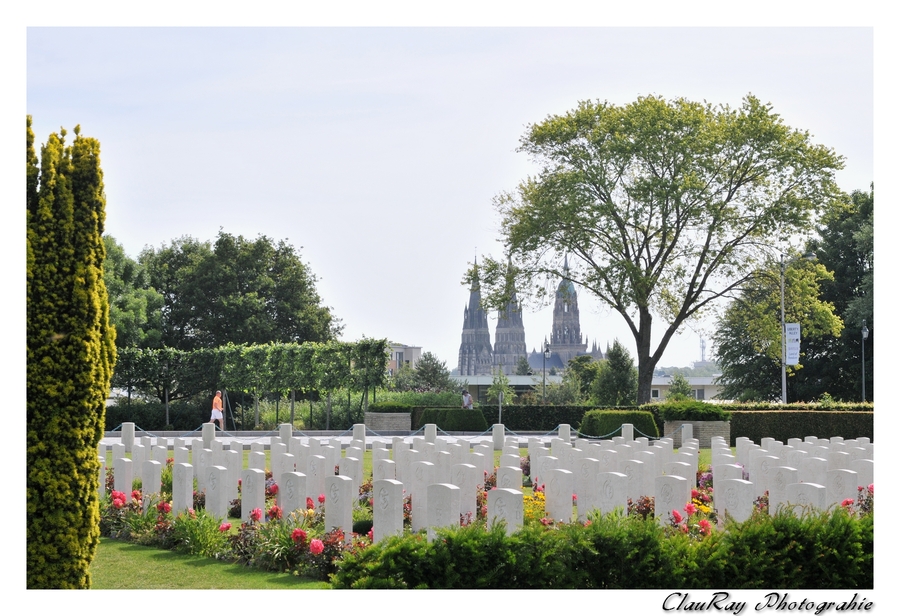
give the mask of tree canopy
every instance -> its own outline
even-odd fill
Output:
[[[599,373],[593,383],[592,392],[593,401],[597,404],[611,406],[632,405],[636,403],[638,385],[637,374],[632,357],[626,348],[616,339],[607,354],[607,358],[599,363]]]
[[[719,380],[723,387],[720,396],[725,399],[750,400],[779,400],[781,395],[781,356],[782,352],[780,263],[772,263],[757,276],[728,307],[718,322],[718,326],[713,338],[722,375]],[[802,347],[808,349],[817,339],[838,337],[843,327],[841,319],[835,313],[833,304],[820,299],[820,282],[833,279],[833,275],[819,262],[814,263],[801,258],[788,258],[784,267],[785,289],[785,323],[800,323]],[[804,393],[797,391],[794,375],[803,368],[808,354],[804,351],[801,355],[801,364],[787,367],[788,377],[788,400],[808,399]]]
[[[262,344],[270,342],[322,342],[334,339],[342,329],[328,307],[324,306],[315,286],[316,278],[291,245],[283,241],[276,242],[265,236],[250,240],[221,231],[214,243],[202,242],[190,237],[183,237],[157,249],[147,248],[139,255],[138,262],[146,269],[151,287],[162,295],[162,342],[163,346],[185,350],[220,347],[229,344]]]
[[[542,300],[561,278],[570,279],[623,317],[634,337],[639,370],[638,403],[649,402],[653,369],[682,323],[751,282],[760,264],[792,235],[810,228],[824,204],[838,192],[833,175],[843,160],[830,149],[813,143],[808,133],[788,127],[769,105],[748,94],[738,108],[648,96],[621,107],[607,102],[582,102],[573,110],[529,126],[518,147],[539,165],[538,175],[524,179],[515,191],[499,195],[495,202],[500,215],[505,257],[482,261],[482,295],[488,305],[499,307],[508,299],[507,259],[514,265],[518,293]],[[664,329],[655,349],[650,345],[655,317]],[[563,271],[565,256],[570,269]]]

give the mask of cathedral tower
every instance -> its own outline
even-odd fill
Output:
[[[491,374],[492,352],[487,314],[481,306],[480,286],[476,261],[468,306],[464,307],[464,320],[459,353],[459,374],[463,376],[485,375]]]
[[[521,309],[517,299],[515,289],[513,289],[510,300],[506,307],[498,312],[498,322],[495,332],[494,355],[493,364],[500,366],[504,374],[510,375],[515,373],[519,358],[528,356],[525,340],[525,335]],[[507,268],[512,268],[510,263]]]
[[[568,279],[568,264],[566,256],[564,263],[563,277],[557,289],[554,306],[553,323],[550,344],[551,353],[558,356],[564,366],[569,360],[578,355],[584,354],[587,348],[587,341],[582,339],[580,328],[580,319],[576,293],[573,282]]]

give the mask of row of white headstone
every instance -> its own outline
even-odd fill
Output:
[[[384,441],[372,440],[373,488],[373,540],[402,532],[404,499],[411,495],[411,523],[414,531],[460,524],[460,516],[475,518],[478,489],[494,471],[494,450],[501,451],[495,488],[488,492],[486,516],[490,525],[504,524],[508,534],[523,526],[523,478],[518,438],[505,436],[503,425],[494,425],[491,443],[472,445],[465,440],[437,437],[436,426],[427,425],[423,435],[407,443],[403,437],[393,437],[390,450]],[[598,442],[571,438],[570,427],[564,424],[549,442],[534,437],[527,440],[534,486],[543,486],[547,516],[557,521],[586,520],[590,511],[611,512],[642,496],[654,496],[657,515],[663,523],[673,509],[685,515],[697,477],[699,444],[685,424],[681,448],[675,453],[670,439],[633,438],[633,426],[625,424],[621,436]],[[735,457],[722,438],[712,441],[715,504],[720,520],[726,512],[739,521],[749,516],[757,497],[768,491],[771,512],[779,505],[826,507],[856,496],[856,486],[872,484],[873,445],[865,439],[850,441],[809,438],[790,440],[787,445],[765,438],[760,445],[738,438]],[[270,465],[278,486],[277,501],[285,515],[306,507],[308,497],[316,502],[325,495],[325,527],[347,529],[352,526],[352,507],[359,497],[363,454],[367,447],[364,424],[357,424],[342,457],[340,441],[292,437],[290,424],[279,427],[280,436],[271,438]],[[206,424],[201,439],[173,440],[173,509],[177,512],[192,507],[195,471],[199,490],[205,491],[205,509],[223,519],[240,486],[242,520],[248,520],[253,509],[265,509],[265,454],[262,443],[252,443],[246,470],[242,468],[242,452],[215,438],[213,425]],[[115,489],[130,497],[134,469],[139,467],[145,494],[160,484],[161,470],[169,455],[169,448],[146,437],[131,441],[131,458],[126,457],[129,441],[113,445]]]

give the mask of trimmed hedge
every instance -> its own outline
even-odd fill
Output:
[[[687,399],[661,403],[657,405],[659,415],[663,421],[729,421],[731,416],[730,412],[717,405],[698,400]]]
[[[726,522],[726,532],[715,532],[699,541],[660,524],[657,519],[615,514],[593,517],[591,525],[566,524],[553,528],[527,526],[507,537],[501,524],[488,531],[480,524],[437,530],[438,540],[425,542],[421,533],[392,537],[355,554],[345,555],[331,581],[335,588],[554,589],[638,589],[643,588],[742,589],[773,588],[796,589],[872,589],[874,582],[873,550],[874,516],[855,518],[839,507],[828,512],[810,513],[798,518],[789,512],[755,515],[743,523]]]
[[[840,436],[848,439],[862,437],[867,437],[874,442],[874,413],[861,411],[802,411],[775,410],[771,411],[736,411],[732,413],[731,426],[732,446],[738,437],[746,437],[758,443],[766,436],[786,443],[789,438],[804,438],[808,436],[816,436],[820,438],[829,438],[833,436]]]
[[[643,435],[652,438],[659,438],[659,432],[657,424],[652,413],[645,411],[632,410],[628,411],[620,410],[592,410],[585,413],[581,422],[580,432],[585,435],[595,437],[606,436],[618,431],[621,426],[626,423],[634,425],[635,437]],[[613,434],[617,437],[622,434]]]
[[[156,402],[141,402],[133,401],[129,404],[126,400],[122,400],[111,406],[107,407],[105,418],[105,431],[111,431],[125,422],[133,422],[137,428],[149,431],[162,430],[166,424],[165,419],[165,404]],[[195,403],[179,402],[169,402],[169,419],[173,430],[182,431],[190,431],[194,430],[203,423],[209,420],[209,410]]]
[[[379,402],[368,405],[368,412],[383,413],[409,413],[413,411],[414,406],[410,404],[393,402]]]
[[[446,431],[475,432],[485,432],[488,427],[482,412],[478,409],[444,408],[427,408],[418,413],[414,413],[412,425],[413,430],[417,430],[427,424],[436,424],[439,429]]]
[[[585,413],[593,407],[582,405],[561,406],[538,405],[504,405],[502,409],[502,422],[506,429],[514,431],[551,431],[561,424],[567,424],[575,428],[579,426]],[[499,412],[496,404],[480,406],[488,426],[499,423]]]

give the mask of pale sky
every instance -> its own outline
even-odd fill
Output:
[[[343,323],[346,341],[371,336],[423,347],[455,369],[468,289],[459,283],[476,254],[502,255],[493,196],[513,188],[534,169],[525,155],[515,151],[527,125],[574,108],[581,99],[601,99],[622,105],[649,94],[737,106],[748,92],[771,104],[788,125],[809,131],[814,141],[835,149],[847,162],[837,179],[844,190],[865,189],[873,179],[874,48],[872,28],[598,28],[554,28],[30,28],[27,33],[27,113],[32,115],[38,145],[61,126],[100,139],[107,198],[107,230],[131,256],[184,235],[212,241],[220,229],[252,239],[261,234],[293,243],[316,276],[323,301]],[[633,339],[619,316],[602,308],[586,293],[579,293],[582,333],[604,348],[618,338],[635,354]],[[708,323],[687,328],[671,342],[660,364],[684,366],[700,359],[701,332],[709,338]],[[530,351],[549,333],[553,308],[525,313],[526,342]]]

